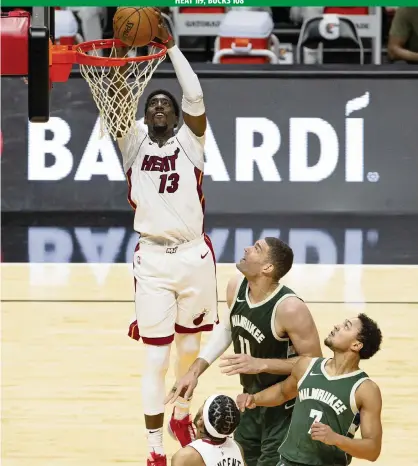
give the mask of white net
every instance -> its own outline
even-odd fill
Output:
[[[165,55],[159,58],[151,58],[145,61],[139,62],[130,61],[123,67],[114,66],[110,67],[106,66],[80,65],[81,74],[88,83],[100,114],[101,128],[101,138],[107,132],[114,140],[125,135],[131,127],[135,128],[136,117],[139,100],[158,65],[165,59]],[[149,46],[149,55],[157,54],[161,49]],[[116,49],[113,45],[109,57],[116,57]],[[89,54],[99,56],[98,50],[94,49]]]

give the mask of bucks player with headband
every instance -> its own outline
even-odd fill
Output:
[[[282,380],[291,372],[298,355],[321,356],[320,341],[314,321],[306,304],[290,289],[280,282],[292,267],[293,261],[293,250],[278,238],[268,237],[245,249],[244,256],[237,266],[241,274],[228,282],[227,297],[228,311],[214,331],[207,345],[202,350],[187,374],[176,383],[166,401],[173,401],[181,394],[186,398],[190,396],[197,384],[198,377],[233,343],[235,354],[223,356],[221,365],[223,372],[229,375],[240,374],[244,392],[252,394],[271,386]],[[279,458],[277,450],[284,439],[290,423],[291,414],[294,403],[290,402],[284,406],[269,408],[258,408],[252,411],[245,411],[234,435],[235,440],[242,446],[246,463],[250,466],[269,466],[278,462]]]
[[[176,131],[180,116],[180,109],[173,95],[165,90],[154,90],[146,99],[144,120],[147,130],[139,124],[135,125],[118,141],[128,182],[128,199],[135,211],[134,228],[139,234],[139,241],[134,255],[135,305],[135,316],[129,330],[129,336],[143,342],[142,398],[149,452],[147,466],[166,466],[167,461],[163,446],[165,379],[169,364],[171,343],[175,340],[177,352],[176,374],[179,378],[184,374],[199,352],[201,332],[210,331],[217,320],[217,298],[214,254],[210,241],[203,231],[204,199],[202,188],[206,119],[202,88],[196,75],[184,55],[175,44],[164,25],[160,22],[158,38],[168,49],[168,54],[183,92],[182,107],[184,124]],[[189,412],[190,400],[178,398],[169,425],[170,433],[184,446],[196,438]],[[118,93],[130,92],[122,70],[115,84]],[[125,111],[118,106],[114,111]],[[118,54],[122,55],[127,51],[119,50]]]
[[[228,396],[222,395],[212,395],[207,399],[199,410],[194,421],[197,431],[197,439],[177,452],[172,458],[171,466],[217,466],[221,465],[240,466],[245,466],[241,447],[231,437],[240,422],[240,412],[234,400]]]
[[[359,366],[360,360],[371,358],[380,348],[382,337],[381,332],[376,323],[363,313],[356,317],[346,320],[341,324],[336,325],[325,340],[325,345],[333,351],[333,358],[300,358],[289,377],[284,381],[258,393],[238,395],[237,403],[241,410],[282,405],[297,396],[296,402],[289,431],[279,450],[281,458],[277,466],[342,466],[350,463],[352,457],[372,461],[376,461],[380,454],[382,441],[381,411],[382,405],[381,393],[378,387]],[[362,439],[354,439],[355,432],[360,425]]]

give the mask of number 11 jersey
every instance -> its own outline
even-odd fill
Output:
[[[166,244],[176,244],[191,241],[200,237],[203,231],[204,209],[205,202],[202,190],[202,186],[204,163],[204,147],[205,137],[197,137],[184,123],[176,134],[161,147],[150,139],[145,128],[137,122],[137,132],[133,131],[118,141],[122,153],[124,169],[128,184],[128,201],[135,211],[134,228],[143,238],[154,242]]]
[[[275,318],[278,305],[284,300],[290,297],[297,297],[293,291],[284,285],[279,284],[275,291],[260,303],[252,304],[249,298],[248,280],[244,278],[239,286],[230,314],[230,322],[234,352],[248,354],[256,358],[269,359],[285,359],[298,356],[289,337],[277,335],[275,328]],[[251,394],[255,393],[284,380],[288,376],[263,373],[255,375],[241,374],[240,379],[245,392]]]

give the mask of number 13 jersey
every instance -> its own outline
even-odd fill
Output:
[[[135,211],[134,228],[143,238],[155,242],[166,244],[187,242],[200,237],[203,231],[204,208],[205,202],[202,190],[202,186],[204,163],[204,145],[205,137],[197,137],[184,123],[176,134],[161,147],[150,139],[145,128],[137,122],[137,131],[130,133],[118,141],[122,153],[124,169],[128,184],[128,200]]]

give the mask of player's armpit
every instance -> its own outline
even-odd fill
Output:
[[[381,421],[382,399],[379,387],[372,380],[367,380],[361,384],[357,390],[355,398],[360,411],[360,421],[361,439],[351,439],[344,436],[338,435],[335,444],[339,448],[354,457],[371,461],[376,461],[380,455],[382,440],[382,426]]]
[[[290,297],[279,304],[276,311],[275,322],[276,332],[280,335],[284,333],[290,338],[295,349],[298,355],[302,356],[317,357],[322,357],[322,353],[319,336],[316,326],[310,311],[305,303],[296,297]]]
[[[171,460],[171,466],[204,466],[203,460],[200,454],[192,447],[187,446],[177,451],[173,456]]]
[[[188,114],[183,111],[183,118],[184,122],[189,128],[197,137],[201,137],[205,135],[207,124],[207,120],[206,115],[205,113],[201,115],[197,116],[193,116],[189,114]]]

